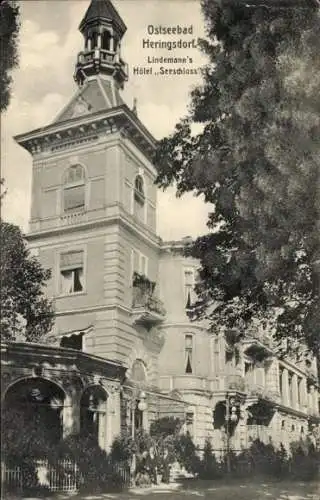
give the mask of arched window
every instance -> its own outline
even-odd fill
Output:
[[[134,215],[140,219],[142,221],[144,221],[144,214],[145,196],[144,181],[141,175],[137,175],[134,182]]]
[[[80,165],[74,165],[69,167],[65,174],[64,180],[63,193],[63,212],[75,212],[79,211],[84,210],[85,206],[85,172],[84,168]]]
[[[142,205],[144,205],[145,199],[144,187],[144,183],[143,179],[141,175],[137,175],[135,179],[134,192],[134,197],[137,202]]]
[[[145,366],[143,362],[141,360],[137,359],[138,360],[135,360],[132,366],[131,373],[131,379],[136,382],[145,382],[146,380],[146,375]]]

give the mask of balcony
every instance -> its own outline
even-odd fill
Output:
[[[128,76],[128,66],[121,58],[118,53],[107,50],[100,48],[95,48],[97,49],[83,51],[78,54],[78,57],[76,70],[80,69],[85,69],[89,65],[94,64],[103,67],[107,69],[115,69],[121,76],[123,80],[127,80]]]
[[[272,347],[272,339],[265,335],[255,331],[255,334],[248,337],[243,340],[245,354],[250,357],[256,361],[261,362],[270,357],[274,354]]]
[[[281,398],[280,393],[270,390],[265,387],[261,385],[256,384],[252,384],[248,383],[250,384],[246,384],[245,391],[247,394],[247,399],[250,401],[256,401],[263,400],[267,402],[275,404],[281,402]]]
[[[132,311],[135,324],[141,324],[149,328],[158,324],[164,321],[166,314],[166,312],[162,302],[154,293],[155,284],[149,280],[144,276],[135,273],[133,281]]]

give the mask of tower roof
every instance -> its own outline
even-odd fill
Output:
[[[124,34],[127,28],[124,22],[110,0],[91,0],[91,2],[86,12],[86,13],[79,26],[79,30],[82,32],[84,28],[87,24],[91,23],[97,20],[105,20],[114,23],[118,27],[122,34]]]

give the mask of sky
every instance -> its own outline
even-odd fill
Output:
[[[1,176],[5,178],[7,193],[3,201],[2,218],[19,225],[23,231],[27,231],[30,208],[32,161],[31,155],[13,141],[13,136],[50,124],[77,90],[73,74],[77,53],[83,49],[83,41],[78,26],[89,4],[90,0],[22,0],[21,5],[20,56],[20,66],[13,73],[12,101],[1,121]],[[178,49],[174,50],[142,48],[142,39],[173,41],[181,38],[185,41],[205,35],[199,0],[113,0],[114,4],[128,28],[122,43],[122,57],[129,65],[129,79],[122,95],[127,104],[132,108],[133,98],[137,99],[138,116],[157,140],[173,132],[175,124],[188,112],[189,94],[193,87],[201,82],[201,75],[174,75],[166,76],[144,75],[132,75],[132,68],[136,66],[147,66],[147,57],[187,57],[193,59],[188,68],[199,68],[205,63],[205,59],[198,49]],[[188,236],[197,236],[207,232],[206,223],[209,206],[190,193],[177,200],[173,187],[164,192],[159,190],[158,201],[158,233],[163,239],[170,240]],[[156,36],[148,34],[148,26],[192,26],[193,34]]]

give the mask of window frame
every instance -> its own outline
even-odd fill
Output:
[[[139,250],[137,248],[133,247],[131,249],[131,265],[130,282],[132,283],[134,272],[137,272],[142,275],[148,277],[149,265],[149,258]],[[134,256],[135,252],[137,253],[139,262],[139,270],[137,271],[134,268],[135,263],[134,262]],[[142,263],[143,259],[145,259],[145,263],[144,270],[142,270]]]
[[[56,273],[56,292],[57,297],[72,297],[87,294],[87,249],[85,245],[80,247],[71,247],[67,249],[59,250],[57,254]],[[62,291],[61,282],[61,265],[62,255],[64,255],[73,252],[83,252],[83,288],[81,291],[66,293]]]
[[[140,169],[134,176],[133,181],[131,181],[132,196],[131,197],[131,215],[144,224],[147,224],[147,208],[148,204],[147,191],[147,185],[143,171]],[[139,192],[136,188],[136,180],[139,176],[143,182],[143,193],[139,193]],[[136,214],[135,207],[135,203],[140,204],[140,207],[143,212],[143,217],[141,218]],[[140,203],[136,199],[136,194],[139,199],[144,203]]]
[[[185,333],[184,336],[184,375],[194,375],[194,335],[190,333]],[[190,365],[191,371],[187,371],[187,369],[190,362]],[[191,340],[191,346],[189,345],[188,340]]]
[[[63,172],[61,194],[61,211],[62,215],[66,216],[78,213],[82,213],[87,210],[88,200],[87,201],[88,195],[88,180],[86,167],[81,163],[73,163],[68,166]],[[66,209],[65,204],[65,195],[66,191],[71,190],[78,187],[83,187],[83,198],[84,202],[82,207],[71,209]],[[81,167],[83,172],[83,178],[80,180],[69,182],[67,180],[68,172],[75,167]]]

